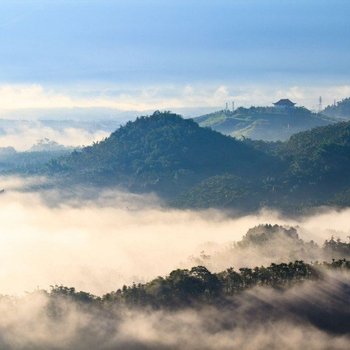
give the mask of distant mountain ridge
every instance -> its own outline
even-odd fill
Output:
[[[224,110],[219,111],[198,117],[193,119],[202,127],[209,127],[224,134],[240,138],[244,137],[254,139],[268,141],[282,141],[286,140],[295,133],[320,126],[324,126],[336,122],[331,117],[314,113],[303,107],[284,108],[268,107],[254,107],[246,108],[240,107],[234,111]]]

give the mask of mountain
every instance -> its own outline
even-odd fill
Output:
[[[249,140],[239,140],[221,134],[208,128],[202,128],[192,120],[182,118],[178,115],[168,112],[156,112],[149,117],[141,117],[121,127],[104,140],[60,158],[52,160],[47,167],[49,174],[58,176],[66,186],[72,181],[102,186],[118,186],[134,192],[155,192],[173,206],[192,208],[206,208],[210,207],[229,208],[245,211],[256,210],[265,206],[293,212],[320,205],[346,205],[350,204],[350,122],[345,122],[317,128],[294,135],[286,142],[268,142]]]
[[[267,141],[287,140],[293,134],[302,131],[320,126],[324,126],[334,122],[334,120],[324,115],[313,113],[307,109],[302,107],[287,108],[263,107],[257,107],[245,108],[241,107],[233,111],[223,110],[195,118],[194,119],[201,127],[208,127],[224,134],[240,138],[244,137],[254,139],[259,139]]]
[[[57,174],[78,180],[101,185],[118,185],[133,191],[144,192],[154,191],[163,196],[173,198],[186,191],[203,180],[217,175],[230,174],[245,181],[252,181],[276,171],[279,167],[279,161],[268,154],[257,149],[250,145],[206,128],[202,128],[192,120],[182,118],[177,114],[156,112],[149,117],[142,117],[121,127],[103,141],[74,152],[70,156],[51,162],[48,170],[53,174]]]
[[[348,120],[350,119],[350,98],[346,98],[341,101],[336,103],[333,105],[328,106],[324,109],[322,113],[328,117],[345,119]]]

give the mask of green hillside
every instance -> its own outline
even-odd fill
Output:
[[[341,101],[336,103],[333,105],[327,106],[322,113],[330,117],[336,118],[340,118],[349,120],[350,118],[350,98],[346,98]]]
[[[320,126],[324,126],[334,122],[330,117],[313,113],[305,108],[301,107],[284,109],[280,109],[273,107],[259,107],[243,108],[241,107],[233,112],[224,110],[205,115],[194,119],[201,127],[209,127],[224,134],[240,138],[243,137],[254,139],[259,139],[268,141],[287,140],[293,134],[302,131]]]
[[[206,179],[194,187],[178,200],[177,205],[202,208],[212,205],[223,207],[237,207],[243,209],[247,208],[256,209],[264,206],[268,206],[287,210],[298,211],[311,207],[325,205],[345,206],[350,205],[350,180],[348,176],[350,169],[350,123],[344,122],[299,133],[292,136],[288,142],[268,143],[260,141],[245,140],[244,143],[251,145],[257,149],[268,154],[279,158],[281,164],[287,167],[271,176],[262,177],[259,182],[251,182],[247,181],[239,183],[233,176],[217,176]]]
[[[237,140],[206,128],[201,128],[194,121],[183,119],[177,114],[156,112],[151,117],[142,117],[121,127],[105,140],[49,163],[48,170],[51,175],[58,176],[66,184],[73,182],[104,186],[118,186],[136,192],[155,192],[170,204],[180,207],[201,208],[216,207],[250,211],[266,206],[294,212],[321,205],[350,205],[350,123],[340,123],[318,128],[293,135],[287,142],[268,142],[249,140]]]
[[[310,197],[319,198],[322,202],[339,195],[350,189],[350,180],[348,176],[350,169],[350,122],[344,122],[311,130],[294,135],[285,143],[281,145],[279,152],[281,157],[290,164],[286,176],[287,184],[298,192],[300,196],[304,196],[310,193]]]

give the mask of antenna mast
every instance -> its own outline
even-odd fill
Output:
[[[322,110],[322,96],[320,96],[319,99],[318,112],[320,113]]]

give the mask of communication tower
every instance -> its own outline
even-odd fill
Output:
[[[320,112],[322,111],[322,96],[319,97],[318,112]]]

